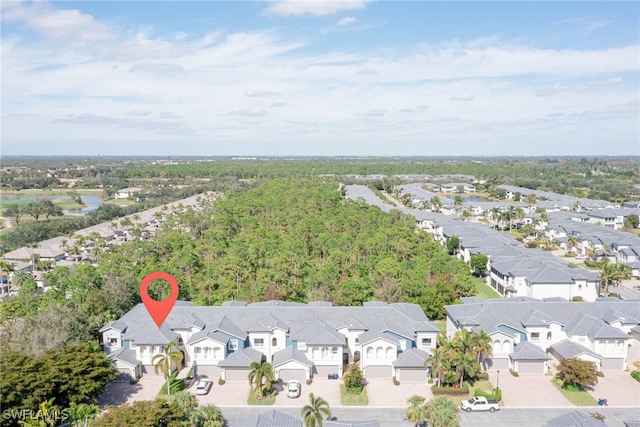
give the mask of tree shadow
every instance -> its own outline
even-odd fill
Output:
[[[103,409],[110,405],[121,405],[126,403],[129,399],[131,397],[137,393],[142,389],[142,385],[139,383],[132,384],[125,382],[109,382],[106,389],[98,399],[98,405]]]

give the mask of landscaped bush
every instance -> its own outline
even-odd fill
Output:
[[[476,375],[476,380],[480,381],[484,381],[489,380],[489,374],[486,372],[481,372]]]
[[[488,399],[494,399],[500,401],[502,396],[502,390],[498,389],[495,389],[491,392],[486,392],[482,390],[476,389],[474,393],[475,396],[479,396],[484,397]]]
[[[601,371],[599,371],[595,374],[599,377],[603,377],[605,376],[603,372]]]
[[[397,378],[393,377],[393,384],[397,386],[401,385],[400,384],[400,382]]]
[[[362,383],[363,377],[362,371],[357,364],[352,364],[347,371],[344,376],[344,380],[345,388],[346,392],[350,394],[358,394],[362,391],[363,387]]]
[[[509,369],[509,371],[511,374],[512,375],[516,377],[520,376],[519,375],[519,373],[518,372],[513,370],[514,369]]]
[[[218,383],[219,385],[223,385],[225,384],[225,380],[223,378],[219,378]]]
[[[434,385],[431,388],[434,395],[465,395],[469,393],[469,387],[466,383],[461,387],[438,387]]]
[[[313,378],[309,378],[306,380],[306,384],[308,385],[311,385],[313,381]]]
[[[635,370],[631,372],[631,376],[635,379],[640,382],[640,371],[635,371]]]
[[[575,296],[570,300],[573,302],[584,302],[584,298],[581,296]]]
[[[175,379],[179,372],[177,370],[172,373],[170,377],[170,381],[171,393],[172,395],[179,391],[183,390],[185,385],[183,379]],[[167,394],[167,385],[166,380],[161,389],[160,394]]]

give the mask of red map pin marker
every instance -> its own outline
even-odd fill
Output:
[[[167,273],[163,272],[154,272],[147,275],[142,281],[140,287],[140,296],[148,312],[158,327],[160,327],[171,311],[178,297],[179,291],[178,283],[174,277]],[[171,285],[171,294],[165,301],[157,301],[151,298],[148,294],[148,285],[155,280],[165,280]]]

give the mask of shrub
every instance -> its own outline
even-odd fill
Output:
[[[509,369],[509,371],[511,374],[512,375],[515,377],[519,377],[519,373],[518,372],[513,370],[514,369]]]
[[[397,378],[393,377],[393,384],[397,386],[401,385],[400,384],[400,382]]]
[[[474,393],[475,396],[479,396],[484,397],[488,399],[494,399],[500,401],[502,397],[502,390],[500,389],[494,389],[490,392],[486,392],[482,390],[476,389]]]
[[[352,364],[344,375],[344,382],[346,391],[349,393],[357,394],[361,392],[363,387],[362,383],[363,377],[362,371],[357,364]]]
[[[476,379],[479,381],[484,381],[489,380],[489,374],[486,372],[481,372],[476,375]]]
[[[596,375],[599,377],[604,377],[604,373],[601,371],[597,371]]]
[[[429,378],[428,381],[429,384],[433,384],[434,381],[433,378]]]
[[[571,300],[571,301],[576,302],[584,302],[584,298],[581,296],[574,296]]]
[[[131,378],[129,382],[130,382],[131,385],[133,385],[137,383],[138,381],[137,379],[133,378]]]
[[[345,386],[345,392],[348,394],[359,394],[362,392],[363,388],[362,384],[358,387],[349,387]]]
[[[309,378],[306,380],[306,384],[308,385],[311,385],[313,381],[313,378]]]
[[[218,383],[219,385],[223,385],[225,384],[225,380],[223,378],[219,378]]]
[[[603,421],[607,418],[604,415],[598,412],[594,412],[596,413],[589,413],[590,416],[601,421]]]
[[[469,387],[466,383],[461,387],[442,387],[432,386],[431,388],[434,395],[467,395],[469,392]]]
[[[578,385],[573,383],[565,382],[564,382],[562,386],[563,389],[570,391],[579,391],[583,389]]]
[[[637,371],[635,370],[631,372],[631,376],[636,380],[640,382],[640,371]]]

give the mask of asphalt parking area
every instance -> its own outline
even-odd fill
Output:
[[[153,377],[143,377],[135,384],[131,384],[127,382],[109,382],[105,391],[98,399],[98,404],[102,409],[109,405],[120,405],[136,401],[147,400],[154,400],[159,393],[161,388],[165,381],[163,378]]]

